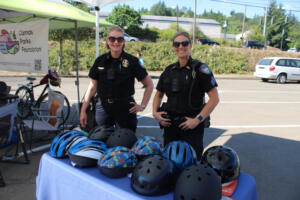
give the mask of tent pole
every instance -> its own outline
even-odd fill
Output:
[[[75,21],[75,53],[76,51],[75,55],[76,71],[76,78],[75,85],[77,85],[77,92],[78,108],[79,120],[80,118],[80,101],[79,84],[79,70],[78,63],[79,65],[78,56],[78,34],[77,21]]]
[[[99,12],[100,10],[98,6],[95,6],[96,16],[96,58],[98,58],[99,54]]]

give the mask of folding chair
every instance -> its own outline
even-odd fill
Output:
[[[63,121],[64,115],[63,109],[64,105],[64,96],[61,94],[50,89],[49,88],[48,95],[48,102],[46,102],[47,106],[47,107],[36,108],[34,107],[32,108],[33,114],[34,114],[33,119],[27,120],[23,120],[22,122],[24,126],[30,129],[31,129],[31,134],[29,144],[31,150],[34,132],[38,131],[41,132],[41,131],[52,132],[57,133],[64,130],[64,119]]]

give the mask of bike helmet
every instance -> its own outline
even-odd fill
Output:
[[[147,156],[155,154],[160,154],[162,144],[154,137],[148,136],[146,136],[142,138],[138,139],[132,148],[132,150],[139,159],[142,159]]]
[[[111,125],[110,127],[104,126],[100,125],[102,126],[97,126],[90,131],[89,134],[89,138],[95,140],[99,140],[105,142],[106,142],[106,141],[110,135],[114,132],[114,129]]]
[[[109,136],[106,142],[107,147],[112,148],[110,147],[123,146],[129,148],[131,148],[137,140],[137,138],[132,130],[125,128],[118,128]]]
[[[88,138],[85,134],[77,131],[70,131],[68,132],[64,132],[60,134],[57,135],[52,141],[50,149],[50,154],[52,157],[61,158],[65,157],[68,155],[66,154],[71,146],[82,140],[87,140]]]
[[[49,70],[48,76],[49,74],[50,84],[53,86],[60,86],[61,82],[61,80],[56,71],[54,70]]]
[[[73,146],[69,149],[68,154],[71,160],[71,164],[75,167],[90,167],[95,166],[97,165],[97,161],[102,157],[104,153],[107,149],[105,144],[101,141],[95,140],[85,140],[80,142]]]
[[[192,146],[186,142],[181,140],[177,140],[179,141],[175,141],[168,143],[163,152],[162,151],[162,156],[174,162],[176,164],[175,165],[179,171],[180,172],[185,168],[190,165],[194,164],[196,161],[196,154]]]
[[[217,173],[211,168],[207,165],[201,164],[199,165],[192,165],[184,169],[177,179],[174,192],[174,200],[190,199],[197,200],[221,200],[222,196],[222,188],[221,181]]]
[[[222,179],[222,183],[226,183],[227,182],[232,181],[238,177],[240,172],[240,161],[238,156],[236,152],[232,149],[228,147],[224,146],[214,146],[209,148],[203,153],[202,162],[206,163],[214,169],[219,175]]]
[[[103,156],[103,157],[98,160],[98,167],[101,173],[111,178],[118,178],[126,176],[128,173],[132,172],[133,168],[137,165],[137,160],[134,154],[129,148],[119,146],[117,147],[111,148],[107,150]]]
[[[138,163],[138,164],[134,170],[131,179],[131,188],[136,192],[143,195],[150,196],[161,195],[165,194],[169,192],[173,189],[174,185],[175,177],[175,166],[173,162],[165,158],[160,155],[151,155],[144,160]]]

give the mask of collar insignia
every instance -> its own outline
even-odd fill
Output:
[[[103,70],[105,68],[101,66],[98,66],[98,67],[99,70]]]
[[[186,67],[189,71],[191,68],[190,66],[186,66]]]
[[[129,61],[127,59],[123,59],[122,61],[122,65],[125,69],[126,68],[129,66]]]

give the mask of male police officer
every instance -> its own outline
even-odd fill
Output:
[[[153,88],[153,84],[151,79],[148,75],[145,68],[140,64],[138,58],[135,57],[123,51],[125,45],[124,34],[123,30],[115,26],[110,28],[106,40],[107,48],[111,51],[98,57],[95,62],[89,73],[91,80],[81,108],[80,122],[82,127],[85,127],[87,122],[86,109],[90,101],[91,97],[95,95],[96,91],[100,97],[104,109],[107,114],[107,118],[105,121],[105,125],[110,126],[116,123],[122,128],[128,128],[135,131],[137,124],[136,113],[144,110],[150,99]],[[144,95],[140,105],[136,103],[133,97],[134,93],[134,82],[136,77],[139,82],[140,80],[145,87]]]

